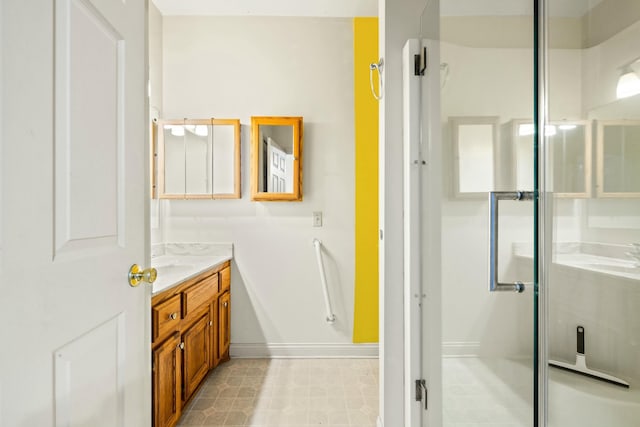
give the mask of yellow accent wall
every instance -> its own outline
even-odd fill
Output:
[[[378,61],[378,18],[353,18],[354,44],[355,156],[355,296],[353,342],[358,343],[378,342],[378,314],[379,310],[378,287],[378,122],[378,103],[371,94],[369,75],[369,64]],[[373,83],[377,84],[377,75]]]

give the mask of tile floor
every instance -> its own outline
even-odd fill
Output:
[[[212,371],[183,413],[179,427],[224,426],[279,426],[302,427],[315,426],[338,427],[375,427],[378,414],[378,359],[233,359]]]

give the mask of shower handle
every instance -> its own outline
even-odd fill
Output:
[[[489,192],[490,210],[490,237],[489,260],[489,292],[504,291],[509,291],[521,293],[525,290],[525,283],[519,281],[512,283],[501,283],[498,279],[498,228],[499,208],[499,200],[526,201],[533,200],[533,192],[525,191],[498,191],[494,192]]]

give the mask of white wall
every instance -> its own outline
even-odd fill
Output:
[[[200,242],[231,242],[235,245],[232,278],[232,354],[245,354],[270,344],[299,348],[312,342],[322,354],[322,344],[338,344],[350,351],[353,324],[354,290],[354,204],[353,51],[352,20],[339,18],[165,17],[163,24],[163,109],[165,118],[240,118],[242,125],[242,199],[207,201],[163,201],[164,216],[163,225],[165,241]],[[249,192],[250,116],[304,116],[303,177],[303,202],[251,202]],[[321,239],[326,250],[325,259],[330,292],[338,321],[333,325],[325,323],[325,309],[312,242],[313,237]],[[313,211],[323,211],[323,228],[312,228]]]

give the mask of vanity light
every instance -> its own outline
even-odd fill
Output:
[[[623,69],[623,74],[619,78],[616,91],[617,99],[620,99],[630,97],[640,93],[640,78],[637,73],[632,70],[630,65]]]

